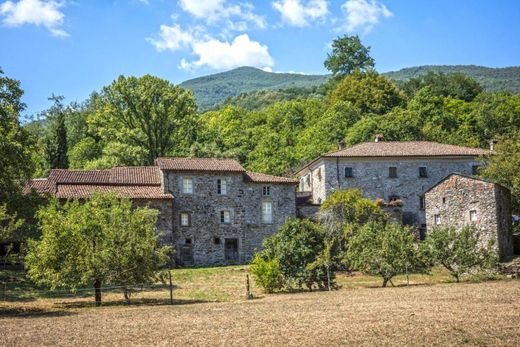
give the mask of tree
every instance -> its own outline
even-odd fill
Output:
[[[9,215],[7,208],[5,204],[0,205],[0,243],[7,241],[18,228],[23,224],[23,220],[17,219],[16,214],[12,215]]]
[[[266,293],[271,293],[282,288],[284,284],[283,275],[281,271],[279,262],[276,258],[268,260],[264,259],[261,254],[257,254],[251,263],[249,271],[252,273],[255,278],[257,284],[258,284],[263,288]]]
[[[394,83],[387,78],[374,72],[369,72],[364,74],[357,71],[342,79],[327,97],[328,104],[334,104],[340,101],[347,101],[357,108],[364,114],[372,113],[381,115],[387,113],[395,107],[405,105],[405,97],[398,89]]]
[[[97,305],[101,305],[101,286],[110,284],[127,287],[133,284],[151,284],[156,278],[156,270],[167,262],[171,247],[157,247],[156,222],[159,211],[143,207],[133,208],[130,200],[118,198],[114,195],[96,195],[83,203],[76,200],[61,204],[58,200],[54,199],[37,213],[43,233],[40,240],[29,240],[26,264],[30,278],[37,284],[49,286],[53,289],[60,287],[69,287],[74,289],[91,284],[95,289],[95,300]],[[129,292],[125,291],[125,297]]]
[[[89,129],[106,143],[120,143],[116,147],[121,148],[128,153],[144,153],[138,164],[143,165],[151,165],[156,157],[170,155],[188,155],[190,147],[196,138],[196,124],[195,115],[196,107],[191,92],[173,85],[168,81],[148,75],[139,78],[121,76],[109,86],[105,87],[96,99],[95,113],[88,117]],[[114,162],[124,160],[122,157],[112,157]]]
[[[409,97],[413,97],[419,90],[427,86],[429,87],[434,95],[438,96],[455,98],[466,101],[471,101],[479,94],[483,91],[483,90],[479,83],[474,79],[462,73],[451,73],[447,74],[430,71],[424,75],[410,79],[404,83],[402,88]]]
[[[47,111],[48,117],[53,124],[52,125],[50,138],[48,138],[46,147],[49,166],[52,169],[68,169],[68,158],[67,154],[68,150],[67,139],[67,130],[65,124],[65,112],[63,104],[64,97],[53,95],[48,99],[54,101],[54,105]]]
[[[377,222],[369,222],[362,227],[349,241],[344,260],[350,268],[358,269],[368,274],[381,276],[383,279],[382,287],[386,287],[387,283],[396,275],[414,271],[421,271],[425,269],[425,266],[421,260],[418,243],[415,237],[409,229],[393,223],[390,224]]]
[[[324,63],[325,67],[332,73],[333,77],[339,79],[356,71],[364,72],[369,71],[374,68],[374,60],[369,56],[370,48],[363,45],[357,35],[353,36],[344,35],[346,36],[340,37],[332,41],[332,52],[326,56],[327,58]]]
[[[496,263],[497,259],[496,252],[492,251],[491,244],[482,244],[480,232],[476,229],[472,227],[467,226],[458,231],[454,228],[435,228],[428,235],[424,244],[426,256],[435,264],[440,265],[447,269],[455,279],[459,282],[460,276],[472,270],[480,270],[486,268],[490,268]]]

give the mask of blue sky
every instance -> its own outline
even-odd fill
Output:
[[[66,96],[66,101],[83,101],[92,92],[108,84],[120,74],[135,75],[152,74],[179,83],[187,79],[245,65],[254,66],[276,72],[326,73],[323,65],[330,43],[335,37],[345,34],[359,34],[363,42],[371,47],[377,70],[383,72],[410,66],[429,64],[472,64],[496,67],[520,65],[520,1],[426,0],[268,0],[262,1],[238,0],[57,0],[0,0],[0,66],[7,76],[21,80],[29,115],[49,107],[48,97],[53,93]]]

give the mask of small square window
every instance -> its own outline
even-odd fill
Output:
[[[230,222],[230,212],[226,210],[224,210],[220,212],[220,220],[222,224],[229,224]]]
[[[186,246],[187,245],[191,245],[192,243],[192,239],[190,238],[186,238],[185,241]]]
[[[190,178],[183,178],[182,181],[182,190],[183,194],[193,194],[193,180]]]
[[[426,178],[428,177],[427,172],[427,168],[425,167],[419,167],[419,177],[422,178]]]
[[[221,239],[218,237],[214,237],[214,244],[217,245],[221,244]]]
[[[440,225],[442,221],[441,220],[441,216],[439,214],[435,214],[437,215],[434,215],[434,221],[435,225]]]
[[[478,165],[473,165],[472,168],[472,175],[479,175],[480,170],[480,166]]]
[[[350,178],[353,177],[353,168],[351,167],[345,167],[345,176],[346,178]]]
[[[270,188],[272,187],[268,186],[263,186],[263,196],[268,196],[272,195],[270,193]]]
[[[389,173],[388,177],[391,178],[397,178],[397,167],[389,167]]]
[[[470,217],[470,221],[473,222],[477,222],[478,217],[477,212],[476,210],[471,210],[469,213]]]
[[[186,227],[191,225],[191,216],[189,213],[185,212],[184,212],[180,214],[180,225],[182,226],[186,226]]]
[[[222,195],[226,195],[227,193],[227,183],[225,179],[217,179],[217,194]]]

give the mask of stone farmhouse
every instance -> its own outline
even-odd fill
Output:
[[[106,170],[51,170],[49,178],[33,180],[28,187],[40,193],[53,195],[60,199],[86,199],[95,192],[112,192],[123,198],[130,198],[136,206],[147,205],[160,211],[157,228],[160,233],[162,243],[174,244],[176,251],[176,263],[183,265],[207,265],[241,263],[249,261],[257,250],[261,248],[263,240],[277,231],[287,218],[295,216],[295,187],[298,182],[291,179],[246,171],[237,161],[229,159],[199,158],[157,158],[155,166],[137,167],[117,167]]]
[[[425,192],[425,210],[428,232],[437,227],[449,226],[459,229],[465,226],[472,226],[481,231],[481,240],[483,247],[491,241],[503,261],[513,254],[513,242],[511,230],[511,200],[510,191],[501,185],[473,177],[454,173],[449,175]]]
[[[387,202],[400,201],[402,205],[403,224],[417,226],[423,238],[426,226],[425,206],[423,193],[450,174],[455,172],[470,175],[477,174],[480,163],[479,157],[489,155],[492,151],[483,149],[465,147],[422,141],[397,142],[391,141],[382,141],[382,135],[377,135],[374,142],[361,143],[348,148],[341,147],[338,151],[327,153],[312,161],[299,170],[296,174],[299,180],[300,198],[307,194],[309,204],[320,205],[333,191],[354,188],[360,188],[366,197],[373,199],[382,199]]]

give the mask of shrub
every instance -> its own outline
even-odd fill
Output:
[[[277,259],[266,260],[259,254],[257,254],[251,264],[250,271],[254,276],[256,283],[262,287],[266,293],[271,293],[282,288],[284,284],[282,273],[280,269],[279,263]]]
[[[435,264],[440,265],[448,270],[458,283],[460,279],[460,276],[471,271],[479,271],[493,268],[496,264],[498,258],[496,253],[492,248],[492,242],[482,246],[480,239],[481,235],[477,229],[467,226],[458,231],[454,228],[435,228],[427,237],[424,244],[425,250],[425,255]]]
[[[386,287],[387,283],[396,275],[413,271],[415,272],[425,270],[425,266],[421,260],[419,253],[419,246],[416,239],[409,229],[396,224],[389,224],[378,222],[369,222],[362,227],[349,241],[344,260],[351,267],[364,272],[368,274],[381,276],[383,279],[382,287]]]

